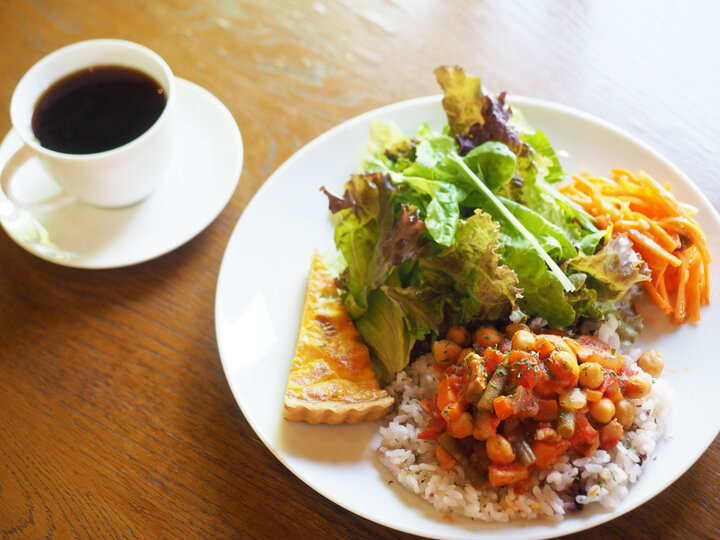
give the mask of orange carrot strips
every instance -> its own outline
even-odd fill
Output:
[[[686,288],[689,276],[689,261],[687,256],[684,252],[681,256],[682,260],[680,271],[676,301],[673,317],[675,323],[680,324],[687,318],[687,307]]]
[[[641,253],[646,261],[650,258],[654,257],[658,259],[666,261],[672,266],[681,266],[681,260],[661,247],[651,238],[633,229],[627,231],[628,237],[633,241],[634,245]]]
[[[699,210],[693,206],[679,201],[672,195],[669,184],[661,185],[643,171],[636,173],[623,169],[612,169],[610,178],[596,177],[586,173],[575,175],[558,189],[594,217],[598,226],[606,231],[605,238],[606,242],[619,233],[625,233],[632,242],[634,248],[647,264],[651,272],[651,281],[643,282],[653,302],[677,324],[687,321],[698,322],[700,315],[700,306],[709,304],[709,265],[711,258],[705,235],[699,225],[693,218]]]
[[[699,321],[700,315],[700,297],[703,284],[701,274],[702,269],[701,258],[693,245],[690,249],[692,252],[689,264],[689,274],[686,294],[688,305],[688,317],[691,322],[695,322]]]

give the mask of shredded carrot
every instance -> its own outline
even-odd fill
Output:
[[[647,224],[650,231],[655,240],[665,249],[671,253],[682,246],[678,237],[672,235],[667,232],[654,221],[648,219],[636,212],[636,219],[642,219]]]
[[[629,229],[627,232],[628,236],[633,242],[634,248],[639,251],[645,261],[649,264],[654,260],[665,261],[672,266],[677,267],[681,265],[680,259],[664,249],[651,238],[635,229]]]
[[[674,311],[674,321],[679,324],[683,322],[687,317],[687,284],[689,276],[689,262],[687,257],[683,253],[682,263],[680,267],[680,275],[676,299],[676,303]]]
[[[643,282],[653,302],[676,323],[697,322],[700,317],[700,307],[709,303],[709,277],[708,270],[711,259],[704,233],[693,217],[698,212],[697,208],[679,201],[672,195],[669,184],[661,185],[642,170],[636,173],[623,169],[612,169],[610,178],[593,176],[587,173],[573,176],[571,180],[560,187],[562,193],[594,217],[598,226],[606,231],[605,240],[609,240],[612,236],[623,233],[632,241],[633,247],[647,264],[651,272],[651,281]]]
[[[689,256],[689,271],[687,296],[689,308],[688,317],[691,322],[697,322],[700,317],[699,309],[701,292],[700,288],[701,282],[700,273],[702,269],[701,257],[693,245],[687,250],[691,252]]]

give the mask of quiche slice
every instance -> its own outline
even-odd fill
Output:
[[[370,366],[369,351],[357,331],[338,294],[333,278],[319,254],[315,252],[313,256],[299,333],[288,381],[284,403],[283,415],[287,420],[329,424],[354,423],[379,419],[387,413],[395,401],[379,384]]]

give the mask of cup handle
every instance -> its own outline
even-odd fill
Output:
[[[44,212],[62,207],[74,202],[76,198],[68,193],[64,192],[39,202],[28,202],[20,200],[15,196],[11,188],[12,182],[16,172],[21,166],[35,155],[31,147],[25,145],[14,153],[7,162],[0,175],[0,185],[4,193],[15,206],[34,212]]]

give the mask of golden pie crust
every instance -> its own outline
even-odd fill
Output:
[[[289,376],[284,403],[283,415],[287,420],[329,424],[354,423],[379,419],[389,411],[395,401],[379,384],[370,366],[369,351],[356,329],[339,295],[333,278],[317,251],[313,256],[299,334]]]

